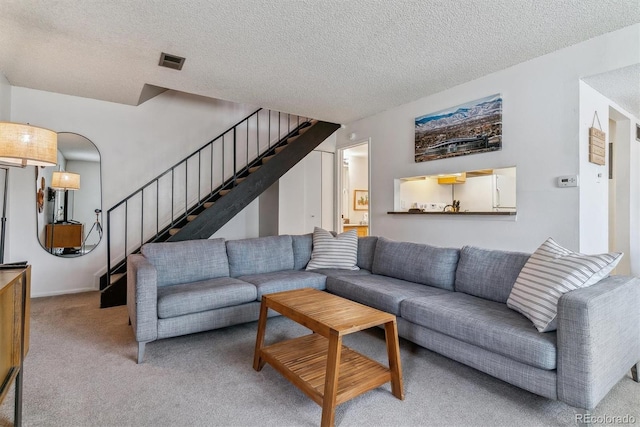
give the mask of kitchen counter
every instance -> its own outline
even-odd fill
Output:
[[[423,212],[419,212],[395,211],[390,211],[386,213],[389,214],[412,215],[453,215],[457,216],[472,215],[479,215],[502,216],[515,216],[517,213],[514,211],[484,211],[476,212],[472,211],[454,212],[428,211]]]
[[[348,223],[347,224],[343,224],[343,231],[347,231],[352,229],[356,229],[358,237],[363,237],[368,235],[368,224],[364,224]]]

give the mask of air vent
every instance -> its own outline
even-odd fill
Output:
[[[159,65],[165,67],[177,70],[181,70],[185,62],[185,58],[174,55],[168,54],[163,52],[161,55]]]

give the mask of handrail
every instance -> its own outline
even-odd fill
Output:
[[[262,108],[259,108],[248,116],[229,128],[213,139],[188,156],[171,166],[165,171],[156,177],[149,181],[149,182],[133,192],[108,210],[111,211],[117,208],[127,200],[136,195],[145,188],[152,184],[157,180],[161,178],[168,173],[173,169],[179,166],[185,162],[196,154],[202,151],[229,132],[237,127],[262,110]]]
[[[111,275],[119,268],[123,267],[129,254],[138,250],[145,242],[158,241],[168,234],[171,228],[188,220],[190,214],[200,212],[205,203],[216,199],[222,189],[230,189],[235,185],[238,177],[248,173],[250,168],[258,164],[263,157],[275,153],[275,148],[284,143],[286,139],[308,123],[309,119],[294,115],[295,126],[292,130],[292,115],[259,108],[187,156],[170,167],[114,205],[107,212],[106,230],[107,234],[107,288],[111,283]],[[120,242],[119,261],[114,263],[114,222],[111,217],[120,211],[124,208],[123,238]],[[145,232],[145,203],[155,204],[155,228],[149,232]],[[135,248],[130,251],[130,227],[129,215],[133,212],[136,216],[132,229],[137,237],[133,239]],[[203,169],[203,151],[210,149],[210,164]],[[277,134],[272,145],[272,130],[276,129],[272,124],[272,113],[277,118]],[[160,201],[171,204],[170,212],[161,212]],[[171,187],[161,189],[162,180],[170,176]],[[195,174],[190,167],[190,161],[197,171],[197,180],[190,180],[190,173]],[[255,137],[255,155],[250,155],[250,140]],[[184,171],[183,185],[177,182],[176,174]],[[208,181],[204,180],[209,186],[203,197],[203,171]],[[224,149],[231,142],[224,139],[232,136],[233,150]],[[239,136],[246,127],[246,140],[244,145]],[[179,190],[184,190],[184,205],[179,197],[176,206],[176,196],[180,197]],[[225,168],[226,162],[233,163],[233,174]],[[130,205],[137,201],[139,196],[140,205],[130,210]],[[214,152],[217,146],[221,151],[220,159],[214,159],[219,154]],[[261,137],[261,131],[267,135],[266,145]],[[153,194],[149,193],[155,185],[155,203],[153,200]],[[255,123],[255,136],[249,129]],[[190,194],[196,192],[197,196],[190,198]],[[151,197],[145,198],[145,192]],[[213,176],[221,171],[221,175]],[[282,123],[284,117],[287,123]]]

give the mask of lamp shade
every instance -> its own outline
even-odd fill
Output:
[[[7,122],[0,122],[0,162],[4,162],[21,166],[33,165],[38,166],[55,166],[57,162],[57,133],[53,131],[46,129],[29,125]]]
[[[57,190],[80,190],[80,175],[75,173],[66,172],[60,171],[54,171],[52,176],[51,187]]]

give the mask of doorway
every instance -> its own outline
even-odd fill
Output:
[[[370,142],[366,140],[339,150],[339,168],[338,179],[339,183],[338,212],[338,219],[337,230],[341,232],[355,229],[359,237],[368,236],[370,232],[370,205],[369,201],[370,179],[370,160],[369,150]]]
[[[630,145],[631,138],[630,129],[630,118],[610,106],[609,111],[609,171],[609,187],[608,191],[609,197],[609,250],[613,252],[622,252],[628,255],[622,257],[614,272],[616,274],[629,275],[631,270],[630,258],[631,254],[631,207],[630,203],[631,181],[631,165],[630,160],[631,156]]]

